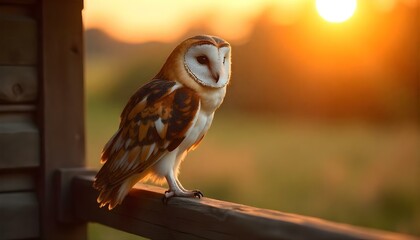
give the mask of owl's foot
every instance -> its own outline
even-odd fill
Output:
[[[165,191],[165,192],[161,202],[166,203],[167,203],[170,198],[175,197],[180,197],[193,198],[195,197],[200,198],[204,196],[202,192],[200,190],[184,191],[178,191],[169,190]]]
[[[199,198],[203,197],[203,193],[201,191],[197,190],[186,190],[181,184],[177,178],[175,178],[173,172],[170,172],[166,177],[169,186],[169,190],[167,190],[164,194],[162,201],[166,204],[170,198],[175,197],[195,198],[195,197]]]

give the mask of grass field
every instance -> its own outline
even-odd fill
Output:
[[[187,188],[200,189],[208,197],[282,211],[318,217],[334,221],[368,227],[420,235],[420,129],[414,125],[376,126],[352,122],[344,123],[327,123],[286,120],[277,117],[228,112],[222,109],[217,115],[210,131],[198,149],[190,154],[182,166],[180,179]],[[123,106],[88,98],[87,113],[87,158],[89,167],[99,168],[99,155],[102,147],[117,128],[119,114]],[[89,239],[139,239],[139,237],[106,228],[97,224],[91,224],[89,230]]]

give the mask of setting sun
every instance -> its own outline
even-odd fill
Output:
[[[345,21],[351,17],[354,13],[356,9],[357,4],[357,0],[317,0],[316,2],[316,6],[317,10],[321,17],[330,22],[339,23]]]

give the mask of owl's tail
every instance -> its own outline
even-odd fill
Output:
[[[116,197],[119,196],[120,188],[116,187],[112,187],[114,188],[109,188],[97,189],[100,190],[99,197],[98,195],[97,201],[100,205],[101,208],[107,205],[108,203],[108,209],[111,210],[118,204],[122,204],[121,203],[123,199],[124,198],[120,198]]]
[[[138,176],[134,176],[132,177],[127,179],[123,182],[120,184],[111,186],[103,183],[104,182],[97,179],[96,179],[93,185],[95,189],[99,190],[99,195],[97,199],[97,201],[100,205],[101,208],[107,205],[108,205],[108,209],[111,210],[116,206],[119,204],[121,204],[124,199],[130,190],[136,183],[138,180],[139,182]]]
[[[94,182],[92,186],[100,192],[97,201],[100,205],[101,208],[107,205],[109,210],[113,209],[116,205],[121,204],[124,198],[127,194],[129,190],[125,190],[123,187],[125,181],[118,184],[114,182],[110,182],[109,176],[109,172],[107,164],[107,160],[113,156],[111,152],[113,148],[112,147],[119,135],[120,128],[111,138],[104,147],[102,152],[101,159],[101,163],[105,164],[99,171],[96,176]]]

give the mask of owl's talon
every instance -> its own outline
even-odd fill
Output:
[[[200,199],[205,196],[203,194],[200,190],[195,190],[184,192],[180,192],[178,193],[174,191],[168,190],[166,190],[162,198],[162,203],[167,204],[170,198],[171,199],[173,197],[185,197],[187,198],[196,197]]]
[[[202,197],[204,197],[203,193],[199,190],[194,190],[192,191],[194,195],[194,197],[198,197],[200,199]]]
[[[168,199],[174,196],[176,196],[176,195],[174,191],[167,190],[166,192],[165,190],[164,197]]]
[[[168,191],[165,191],[164,196],[162,198],[162,202],[165,204],[167,204],[170,198],[174,197],[175,195],[176,194],[172,191],[170,190],[166,190]]]

